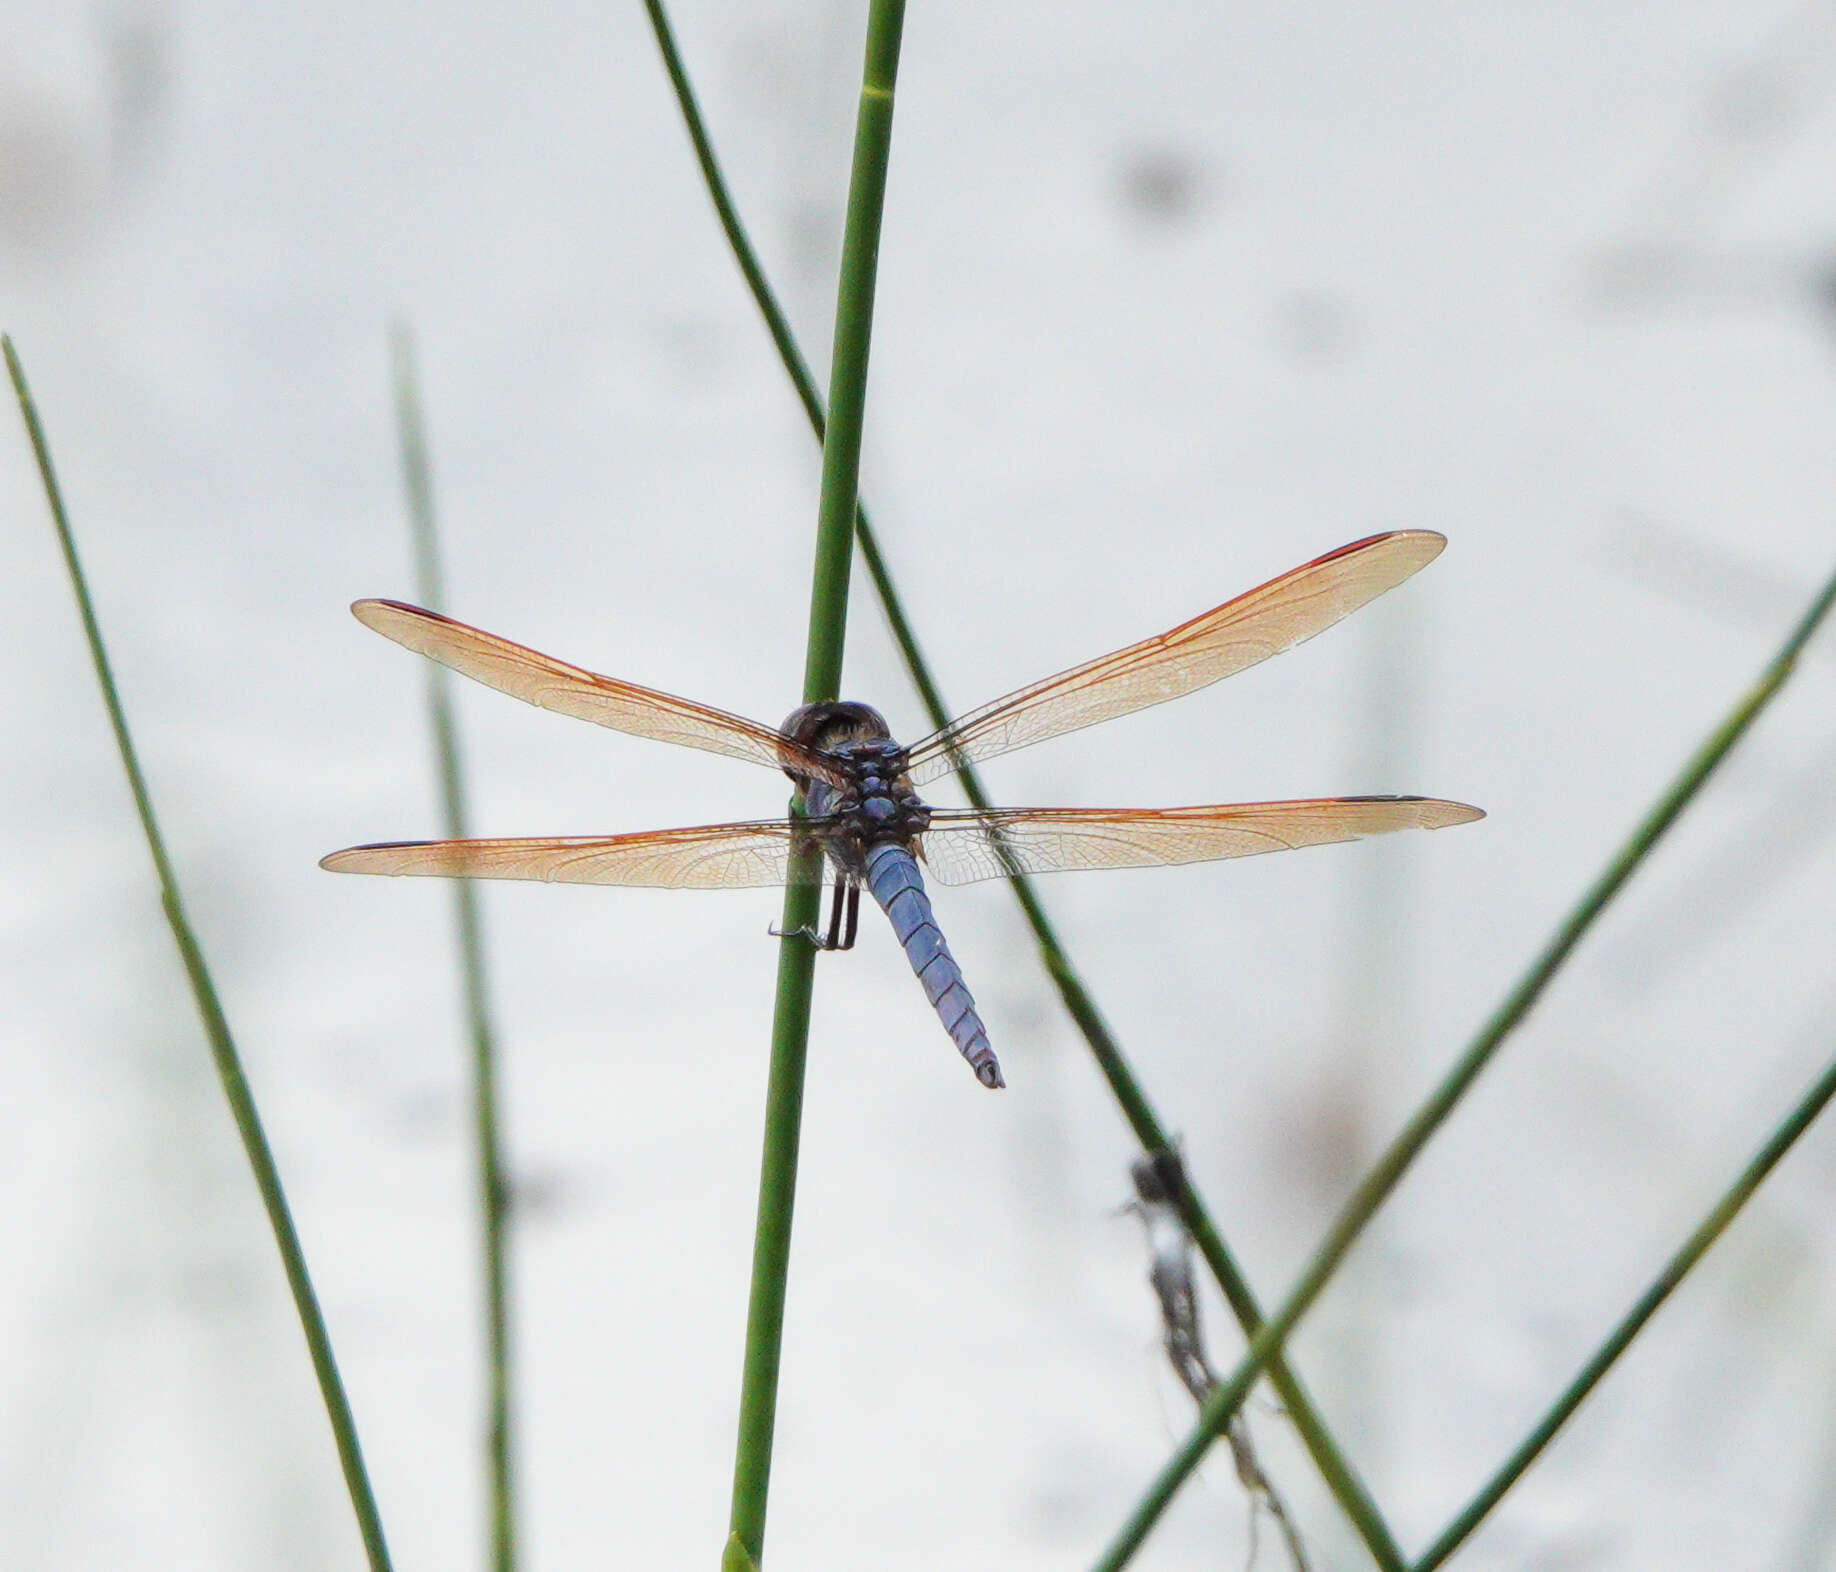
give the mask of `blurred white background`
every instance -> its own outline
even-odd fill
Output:
[[[1800,610],[1836,546],[1836,16],[1825,5],[1622,2],[1595,5],[912,8],[904,50],[869,411],[868,497],[945,689],[959,709],[1178,621],[1330,547],[1390,526],[1439,528],[1453,544],[1421,578],[1325,638],[1204,695],[998,762],[987,774],[1005,802],[1154,805],[1367,791],[1445,794],[1490,810],[1475,828],[1229,865],[1049,881],[1041,890],[1262,1296],[1275,1301],[1353,1182]],[[478,1566],[483,1528],[473,1192],[447,890],[321,874],[328,849],[437,831],[420,663],[356,625],[350,599],[412,593],[388,389],[387,324],[405,312],[418,334],[454,614],[577,662],[774,722],[798,699],[818,456],[716,230],[639,6],[10,2],[0,72],[0,316],[33,376],[153,788],[284,1168],[402,1568]],[[352,1567],[360,1554],[301,1341],[159,909],[21,432],[0,418],[3,1015],[0,1563],[13,1568]],[[768,1553],[783,1567],[1058,1568],[1086,1565],[1190,1419],[1161,1362],[1138,1230],[1118,1216],[1132,1144],[996,885],[938,900],[1011,1080],[998,1098],[974,1085],[877,920],[854,955],[821,962]],[[1437,1142],[1300,1336],[1294,1356],[1408,1547],[1426,1542],[1512,1445],[1830,1052],[1835,728],[1829,640],[1613,912]],[[527,1565],[710,1566],[725,1532],[775,947],[776,897],[496,886],[485,893],[520,1210],[515,1284]],[[1817,1129],[1465,1556],[1470,1567],[1828,1566],[1836,1135]],[[864,8],[682,0],[681,40],[756,237],[823,366]],[[760,771],[595,730],[475,689],[460,695],[479,833],[590,833],[772,814],[786,785]],[[1245,1504],[1220,1456],[1149,1543],[1143,1568],[1240,1566]],[[909,736],[927,730],[860,574],[846,685]],[[1279,1415],[1251,1417],[1325,1567],[1364,1564]]]

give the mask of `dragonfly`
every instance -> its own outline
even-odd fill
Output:
[[[1325,554],[1168,631],[1048,677],[966,713],[908,748],[895,741],[884,716],[864,702],[828,701],[802,705],[778,728],[580,668],[426,609],[390,600],[361,600],[351,610],[365,626],[473,680],[534,705],[624,732],[781,769],[795,783],[797,800],[789,817],[613,835],[375,843],[333,852],[320,862],[327,871],[698,889],[829,883],[832,893],[827,931],[796,930],[822,951],[847,950],[855,944],[862,887],[886,913],[906,957],[953,1042],[985,1088],[1004,1086],[1001,1067],[962,973],[935,919],[923,872],[949,886],[1063,870],[1167,866],[1341,842],[1403,829],[1435,829],[1481,819],[1481,809],[1419,796],[1362,796],[1153,809],[935,807],[923,801],[916,788],[982,761],[1194,692],[1311,638],[1410,577],[1441,553],[1446,539],[1433,531],[1405,530],[1367,537]]]

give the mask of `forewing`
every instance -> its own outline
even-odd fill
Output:
[[[329,871],[390,875],[416,875],[695,889],[779,886],[791,879],[791,852],[799,836],[820,833],[821,821],[773,820],[712,825],[603,837],[566,837],[386,843],[354,847],[327,855],[319,865]]]
[[[1050,809],[934,810],[920,843],[924,862],[942,884],[957,885],[990,878],[1065,870],[1162,866],[1238,857],[1345,841],[1406,829],[1436,829],[1484,818],[1482,810],[1460,803],[1419,797],[1373,796],[1143,810],[1113,809]]]
[[[960,767],[1188,694],[1281,652],[1321,632],[1412,575],[1441,552],[1446,540],[1435,532],[1412,530],[1378,535],[1340,547],[1170,631],[1050,677],[969,712],[911,749],[911,779],[922,784]]]
[[[839,783],[841,778],[824,756],[793,742],[774,729],[714,708],[587,671],[431,611],[390,600],[365,600],[354,603],[351,611],[367,627],[470,678],[536,706],[638,736],[700,749],[773,767],[788,765],[814,777]]]

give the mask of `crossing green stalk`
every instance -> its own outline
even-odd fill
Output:
[[[844,651],[850,559],[856,509],[875,282],[904,8],[903,0],[871,0],[840,271],[803,696],[805,704],[837,698]],[[795,936],[816,925],[821,890],[808,877],[818,852],[803,852],[803,877],[787,886],[781,944],[729,1538],[723,1561],[728,1570],[762,1562],[789,1257],[814,960],[814,946]]]
[[[1449,1558],[1530,1467],[1669,1296],[1718,1239],[1784,1155],[1836,1094],[1836,1064],[1833,1060],[1780,1124],[1585,1364],[1526,1438],[1411,1568],[1411,1572],[1433,1572]]]
[[[730,248],[819,442],[825,437],[826,419],[820,394],[793,331],[753,247],[719,163],[662,0],[645,0],[646,9],[707,190]],[[1008,882],[1035,937],[1043,963],[1138,1141],[1146,1152],[1170,1149],[1170,1137],[1067,953],[1028,879],[1016,876]],[[1333,1437],[1313,1398],[1279,1352],[1269,1366],[1269,1379],[1330,1490],[1383,1572],[1401,1572],[1406,1560],[1363,1481]],[[955,714],[944,700],[898,594],[864,501],[857,510],[856,535],[862,557],[895,641],[933,727],[942,728]],[[1198,1193],[1188,1184],[1179,1200],[1186,1226],[1247,1336],[1261,1325],[1261,1308]],[[957,773],[970,804],[985,810],[991,802],[974,767],[964,763]]]
[[[1700,747],[1616,854],[1459,1059],[1358,1186],[1281,1305],[1258,1332],[1230,1379],[1220,1385],[1186,1442],[1164,1466],[1095,1567],[1095,1572],[1117,1572],[1140,1546],[1174,1494],[1239,1407],[1258,1372],[1316,1300],[1363,1229],[1508,1036],[1521,1023],[1587,931],[1794,672],[1800,652],[1836,602],[1836,575],[1831,576],[1767,667]]]
[[[485,1308],[486,1443],[491,1553],[493,1572],[513,1572],[516,1561],[507,1241],[509,1195],[501,1149],[496,1043],[489,999],[478,893],[473,880],[450,880],[472,1068],[474,1146],[478,1171]],[[417,593],[422,605],[440,612],[446,610],[428,447],[411,336],[406,324],[398,324],[392,336],[393,379],[399,446],[415,562]],[[456,839],[468,836],[463,766],[447,668],[427,661],[429,718],[440,784],[445,835]]]
[[[186,915],[177,878],[155,818],[150,793],[135,752],[52,463],[47,440],[12,340],[0,335],[0,344],[33,450],[109,720],[159,883],[163,910],[178,949],[211,1051],[216,1071],[269,1220],[332,1430],[344,1477],[372,1572],[388,1572],[390,1563],[381,1519],[366,1471],[351,1409],[270,1145],[200,945]]]

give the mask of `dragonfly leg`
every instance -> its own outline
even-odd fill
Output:
[[[810,925],[787,931],[774,928],[768,930],[774,938],[805,938],[819,951],[828,952],[850,949],[855,941],[858,925],[859,885],[852,877],[841,873],[834,884],[829,925],[826,936]],[[846,918],[844,929],[844,907]]]
[[[829,952],[844,948],[841,937],[845,900],[849,882],[845,873],[838,873],[832,890],[831,913],[827,936],[818,947]]]
[[[785,931],[774,926],[768,927],[768,936],[781,939],[806,939],[819,951],[829,948],[820,932],[811,926],[805,925]]]
[[[860,887],[856,877],[846,873],[838,875],[833,891],[829,929],[826,940],[818,947],[827,951],[848,950],[852,948],[857,937]]]

